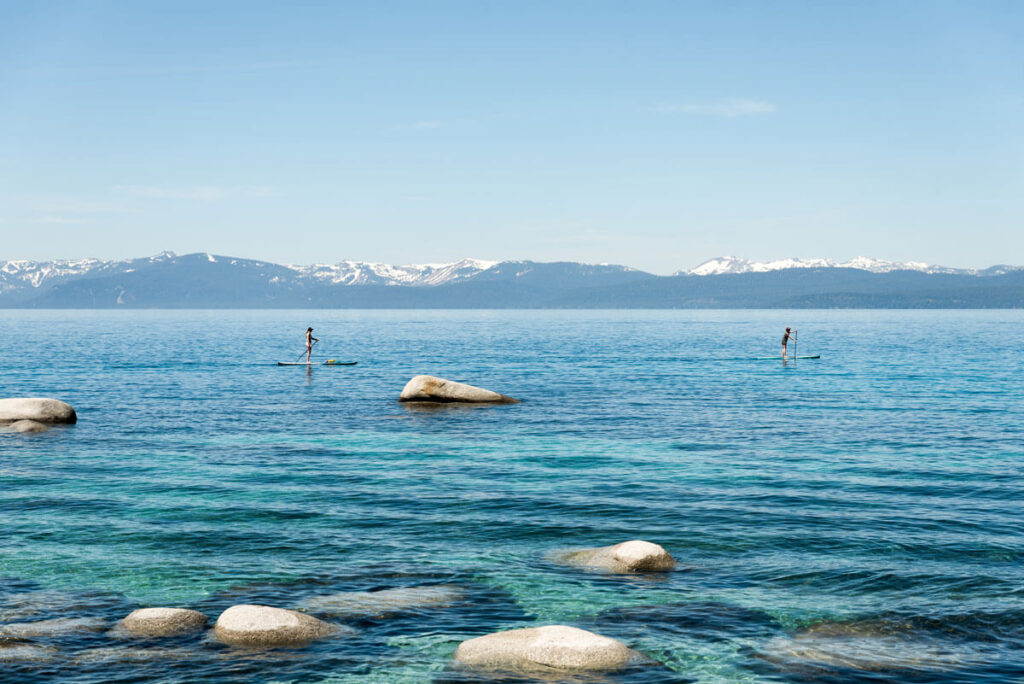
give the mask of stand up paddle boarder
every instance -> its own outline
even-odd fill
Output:
[[[793,330],[791,332],[791,327],[786,327],[785,332],[782,338],[782,357],[785,361],[787,353],[787,344],[790,339],[796,340],[796,333],[799,331]]]
[[[313,328],[309,327],[306,332],[307,365],[308,363],[309,365],[313,343],[319,341],[319,339],[312,336]],[[788,327],[787,330],[788,333]]]

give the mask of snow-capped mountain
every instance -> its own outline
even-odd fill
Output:
[[[557,262],[462,260],[446,264],[394,265],[355,261],[299,266],[203,253],[181,255],[165,252],[151,257],[119,261],[90,259],[37,262],[20,260],[0,261],[0,308],[487,308],[1024,308],[1024,268],[998,265],[982,270],[953,269],[914,262],[903,263],[860,257],[846,261],[827,259],[788,259],[762,263],[726,256],[671,276],[660,276],[619,265]]]
[[[282,265],[301,278],[333,285],[376,285],[433,286],[468,279],[495,266],[499,262],[465,258],[455,262],[444,264],[391,265],[375,262],[343,261],[335,264],[295,265]],[[24,260],[0,261],[0,293],[26,288],[38,289],[82,277],[132,272],[143,266],[184,259],[172,252],[166,251],[156,255],[140,259],[113,261],[94,259],[58,260],[43,262]],[[210,263],[222,263],[237,265],[243,262],[258,266],[277,266],[266,262],[260,262],[202,253],[188,256],[203,259]]]
[[[875,273],[886,273],[894,271],[915,271],[927,273],[954,273],[977,274],[975,269],[957,269],[913,261],[909,262],[898,262],[861,256],[845,261],[826,258],[811,258],[807,259],[789,258],[766,262],[759,262],[732,256],[725,256],[706,261],[694,268],[687,270],[678,271],[673,275],[694,275],[699,276],[729,274],[757,273],[798,268],[843,268],[863,270]]]
[[[397,266],[373,262],[344,261],[334,264],[319,264],[308,266],[288,266],[300,274],[326,283],[348,285],[364,285],[371,284],[386,285],[431,286],[467,279],[495,266],[498,262],[466,258],[456,262],[444,264],[401,265]]]

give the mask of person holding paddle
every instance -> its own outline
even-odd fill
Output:
[[[782,357],[785,361],[787,353],[787,344],[790,339],[796,340],[796,333],[799,331],[793,330],[791,332],[791,327],[786,327],[785,332],[782,338]]]
[[[311,354],[313,343],[319,341],[319,339],[312,336],[313,328],[309,327],[306,332],[306,340],[307,360],[307,364],[311,363],[310,362]]]

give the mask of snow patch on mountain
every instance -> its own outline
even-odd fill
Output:
[[[317,264],[309,266],[287,266],[299,274],[328,283],[348,285],[433,286],[467,279],[495,266],[498,262],[467,258],[456,262],[445,264],[426,264],[392,265],[374,262],[344,261],[333,264]]]
[[[732,256],[725,256],[706,261],[692,269],[679,271],[673,275],[694,275],[699,276],[729,274],[758,273],[797,268],[845,268],[862,270],[878,273],[907,270],[928,273],[949,273],[978,274],[977,269],[957,269],[914,261],[906,262],[899,262],[860,256],[844,261],[826,258],[788,258],[765,262],[759,262]]]

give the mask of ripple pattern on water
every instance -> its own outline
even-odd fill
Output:
[[[0,313],[0,396],[52,395],[76,406],[79,424],[36,435],[0,434],[0,625],[72,618],[112,624],[139,606],[170,605],[199,609],[213,619],[230,604],[316,605],[315,597],[407,587],[454,587],[464,599],[381,616],[337,616],[357,634],[295,650],[243,652],[198,635],[124,643],[103,631],[71,631],[0,641],[0,681],[490,681],[487,677],[447,669],[459,641],[503,628],[567,623],[620,639],[661,664],[598,680],[610,682],[904,681],[1001,682],[1024,677],[1024,315],[1020,312],[201,312],[4,312]],[[603,546],[639,537],[662,545],[680,562],[676,572],[618,577],[559,565],[547,559],[557,549]],[[420,372],[466,381],[525,400],[513,406],[425,409],[395,402],[404,382]],[[306,325],[315,326],[330,357],[359,360],[359,366],[307,369],[272,365],[299,353]],[[801,350],[822,354],[821,361],[753,361],[774,352],[785,324],[802,330]]]

